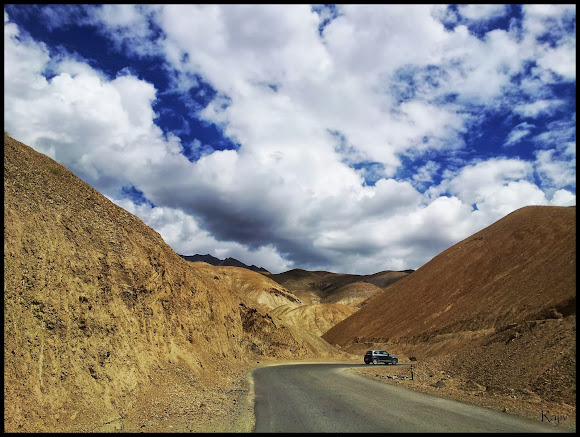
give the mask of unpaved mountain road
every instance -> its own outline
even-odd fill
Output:
[[[253,372],[255,400],[255,432],[565,432],[565,430],[546,423],[537,422],[503,413],[385,384],[342,371],[348,368],[366,365],[362,364],[294,364],[262,367]]]

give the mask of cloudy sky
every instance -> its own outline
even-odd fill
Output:
[[[576,46],[575,5],[206,5],[4,5],[4,110],[5,132],[54,159],[123,208],[141,217],[180,255],[209,254],[223,259],[230,256],[276,273],[295,268],[364,274],[387,270],[417,269],[447,248],[525,205],[576,205]]]

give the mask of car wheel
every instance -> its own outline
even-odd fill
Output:
[[[393,360],[392,363],[394,365],[396,365],[398,362],[398,360]]]
[[[373,359],[373,365],[374,365],[378,364],[378,360],[377,359]]]

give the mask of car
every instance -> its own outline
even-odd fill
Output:
[[[398,358],[394,355],[390,354],[384,350],[368,350],[364,356],[364,361],[366,365],[371,363],[376,364],[381,363],[388,364],[392,364],[394,365],[398,363]]]

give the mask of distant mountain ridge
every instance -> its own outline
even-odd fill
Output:
[[[396,282],[403,277],[415,271],[410,269],[399,271],[394,271],[388,270],[366,275],[338,273],[323,271],[311,271],[300,269],[295,269],[277,274],[270,274],[270,278],[292,291],[303,289],[315,290],[324,297],[342,287],[351,283],[360,282],[366,282],[374,285],[380,288],[384,288]]]
[[[216,266],[228,266],[239,267],[251,270],[256,272],[263,273],[271,273],[262,267],[258,267],[254,265],[249,266],[238,260],[234,258],[229,257],[223,260],[219,259],[209,254],[204,255],[196,254],[194,255],[179,255],[184,259],[191,262],[205,262],[211,265]]]

